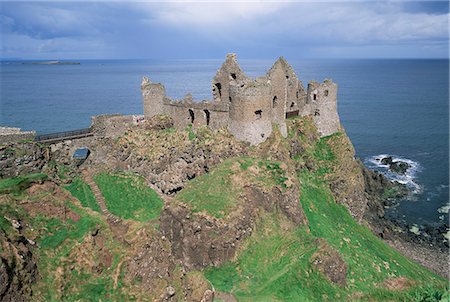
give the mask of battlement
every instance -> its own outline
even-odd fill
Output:
[[[306,90],[290,65],[283,57],[279,58],[264,76],[254,79],[247,77],[240,67],[235,54],[228,54],[225,61],[212,80],[212,100],[195,101],[190,93],[180,100],[173,100],[166,96],[164,86],[159,83],[152,83],[147,76],[143,78],[141,85],[144,107],[144,114],[146,118],[161,114],[169,115],[173,118],[175,126],[179,128],[184,128],[189,125],[196,127],[204,125],[213,128],[227,127],[230,132],[238,139],[256,145],[266,140],[272,134],[272,124],[277,124],[282,136],[287,136],[286,118],[301,115],[312,115],[320,134],[324,136],[337,132],[341,128],[337,111],[337,85],[330,80],[326,80],[322,83],[310,82]]]

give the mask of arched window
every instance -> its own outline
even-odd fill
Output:
[[[273,108],[277,107],[278,103],[277,98],[277,96],[274,96],[273,99],[273,103],[272,101]]]
[[[189,117],[190,121],[193,125],[194,122],[194,118],[195,119],[194,113],[192,109],[189,109]]]
[[[219,95],[220,97],[221,95],[221,91],[222,87],[220,83],[215,83],[215,86]]]
[[[206,125],[209,126],[210,122],[210,114],[209,110],[206,110],[205,108],[204,112],[206,121]]]

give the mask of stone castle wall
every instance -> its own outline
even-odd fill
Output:
[[[91,127],[90,127],[95,136],[102,137],[114,137],[124,133],[127,129],[133,125],[133,115],[108,114],[100,115],[92,117]]]
[[[236,61],[236,55],[228,54],[225,61],[212,80],[212,100],[199,102],[193,100],[190,93],[180,100],[172,100],[165,95],[164,85],[153,83],[145,76],[141,85],[144,107],[144,114],[146,119],[159,114],[163,114],[171,116],[177,128],[184,128],[191,124],[194,128],[204,125],[213,128],[227,128],[237,139],[249,142],[253,144],[258,144],[266,140],[272,132],[272,124],[277,124],[282,136],[287,136],[286,117],[301,115],[312,115],[321,135],[325,136],[339,131],[340,125],[337,109],[337,85],[328,79],[322,83],[310,82],[307,91],[292,68],[283,57],[277,60],[265,76],[253,80],[245,75]]]

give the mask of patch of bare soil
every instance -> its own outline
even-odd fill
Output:
[[[64,200],[70,200],[73,198],[70,196],[55,184],[51,182],[46,182],[42,184],[36,184],[29,188],[27,191],[29,197],[27,201],[20,204],[27,211],[30,216],[35,217],[39,215],[43,215],[47,217],[57,218],[61,220],[65,220],[70,219],[76,222],[80,219],[79,215],[65,205]]]
[[[134,250],[130,259],[127,264],[127,275],[126,277],[129,281],[133,279],[138,279],[142,281],[141,286],[145,289],[150,290],[156,286],[159,283],[160,279],[169,279],[175,265],[171,254],[170,247],[163,239],[156,234],[151,234],[145,229],[138,230],[138,238],[136,238],[132,244]]]
[[[311,256],[310,261],[313,268],[314,269],[324,274],[327,279],[332,282],[340,286],[342,286],[346,284],[347,271],[348,269],[347,265],[337,250],[330,246],[326,240],[322,239],[318,239],[319,246],[317,251]]]
[[[129,227],[127,223],[119,219],[111,217],[107,217],[107,221],[114,238],[115,239],[125,244],[125,245],[129,245],[129,242],[126,241],[125,236],[127,235]]]
[[[393,291],[400,291],[405,290],[409,288],[413,285],[414,285],[414,282],[410,280],[403,276],[399,277],[386,279],[383,283],[383,287],[386,287],[388,290]]]

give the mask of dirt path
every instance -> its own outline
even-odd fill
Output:
[[[128,230],[128,227],[126,223],[123,223],[122,219],[109,212],[106,206],[106,202],[99,188],[93,179],[92,172],[86,169],[82,171],[82,175],[85,182],[90,186],[96,200],[100,208],[102,213],[104,214],[114,236],[121,241],[126,242],[124,238]]]

